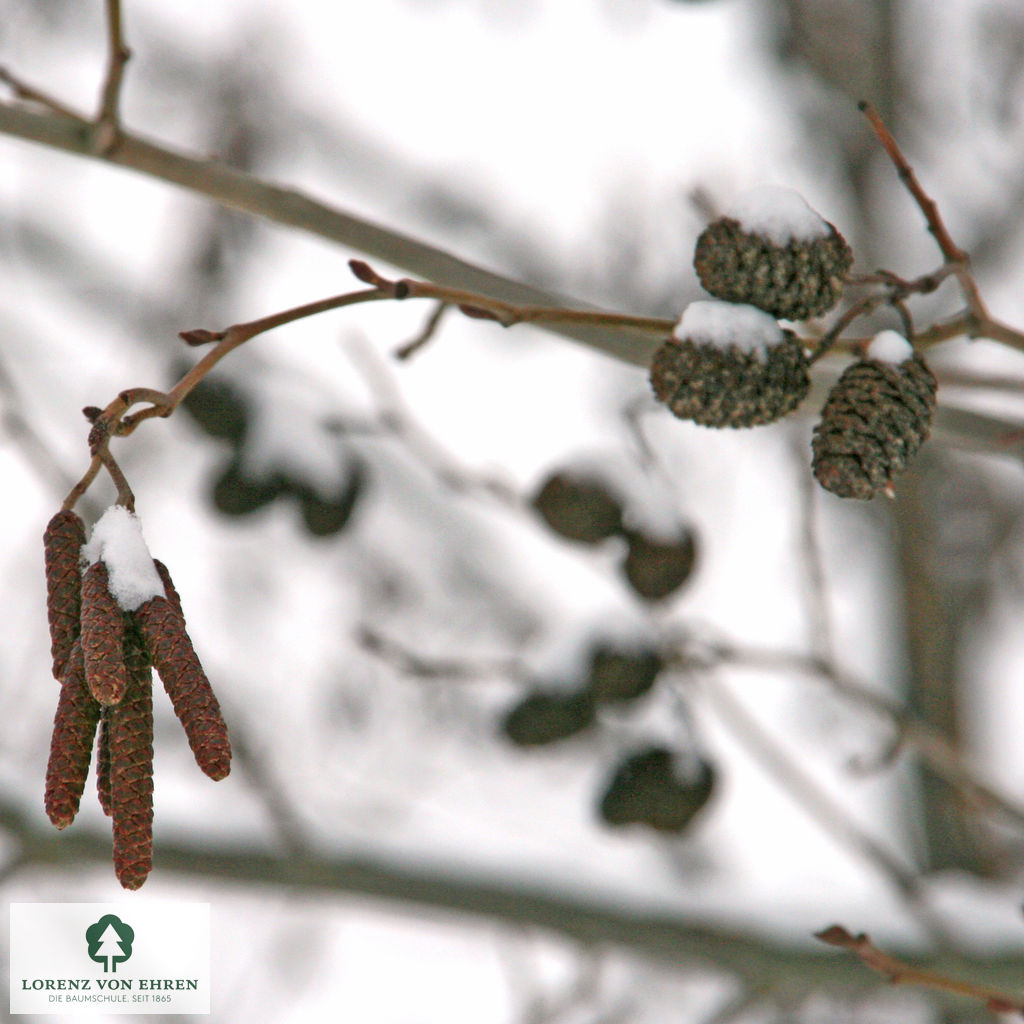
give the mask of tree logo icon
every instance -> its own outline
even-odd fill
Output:
[[[132,945],[135,935],[134,929],[112,914],[107,914],[86,929],[85,935],[88,945],[88,954],[91,959],[104,965],[104,973],[111,972],[116,973],[117,964],[128,960],[132,954]]]

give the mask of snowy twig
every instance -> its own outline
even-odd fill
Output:
[[[848,950],[856,955],[864,965],[882,976],[893,985],[910,985],[982,1000],[990,1011],[998,1013],[1020,1012],[1024,1016],[1024,996],[953,978],[941,973],[913,966],[886,953],[877,947],[865,933],[853,935],[840,925],[834,925],[813,936],[824,943]]]

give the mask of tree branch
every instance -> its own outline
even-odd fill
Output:
[[[553,306],[587,305],[487,271],[435,247],[330,206],[303,193],[266,182],[212,160],[204,160],[175,151],[121,131],[117,146],[107,153],[99,152],[95,124],[64,107],[62,114],[32,111],[16,104],[0,104],[0,133],[123,167],[182,188],[233,209],[263,217],[274,222],[314,234],[447,287],[480,293],[514,304]],[[560,323],[537,325],[628,362],[646,367],[658,342],[649,335],[627,329]]]
[[[876,989],[879,983],[858,963],[803,944],[709,922],[705,914],[692,918],[682,913],[625,905],[621,898],[604,899],[582,891],[509,881],[508,877],[374,855],[292,854],[245,846],[221,846],[202,839],[195,842],[163,841],[155,858],[163,874],[252,888],[279,888],[308,895],[357,896],[460,914],[508,925],[540,928],[588,946],[613,945],[670,965],[700,965],[757,981],[809,991],[823,989],[862,992]],[[110,836],[85,828],[59,833],[35,825],[32,815],[10,801],[0,802],[0,824],[21,847],[16,855],[22,871],[73,870],[80,873],[91,866],[109,873]],[[1017,948],[963,954],[962,967],[977,983],[1006,989],[1018,984],[1024,968],[1024,957]],[[907,952],[923,968],[938,962],[935,958]]]

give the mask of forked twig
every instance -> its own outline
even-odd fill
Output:
[[[969,255],[955,243],[943,220],[937,204],[925,191],[915,172],[877,110],[868,101],[862,101],[858,106],[868,119],[876,136],[894,165],[901,182],[908,191],[921,211],[951,273],[955,276],[966,303],[966,309],[945,326],[954,329],[951,333],[943,333],[940,325],[915,337],[915,345],[929,344],[962,334],[972,338],[984,337],[1024,350],[1024,334],[990,316],[981,296],[979,289],[971,271]],[[918,280],[920,284],[927,284],[929,276]],[[922,295],[926,288],[920,287],[914,291]]]
[[[107,155],[117,143],[120,130],[120,96],[125,67],[132,53],[125,43],[121,5],[120,0],[106,0],[106,9],[108,52],[107,68],[98,111],[95,121],[97,132],[95,143],[98,152]]]

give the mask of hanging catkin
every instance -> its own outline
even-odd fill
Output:
[[[62,829],[71,824],[77,813],[88,773],[95,734],[101,706],[93,699],[86,684],[81,645],[76,640],[65,663],[65,671],[54,721],[47,772],[44,802],[47,815],[56,828]]]
[[[101,710],[97,743],[96,760],[96,773],[97,795],[101,806],[104,812],[108,817],[112,815],[111,790],[111,770],[109,720],[110,709],[101,705]]]
[[[218,780],[227,776],[230,770],[231,751],[226,727],[219,705],[186,630],[184,618],[166,598],[154,597],[139,607],[134,614],[150,655],[186,734],[197,764],[211,779]]]
[[[86,679],[93,697],[103,705],[114,705],[123,698],[128,682],[123,658],[122,643],[124,631],[124,614],[109,590],[107,566],[101,561],[89,566],[82,580],[81,638],[85,664]]]
[[[113,825],[113,855],[115,872],[120,883],[126,889],[137,889],[144,883],[152,865],[153,779],[153,746],[152,683],[148,657],[134,629],[128,629],[125,636],[124,657],[127,670],[128,686],[122,701],[107,711],[110,758],[110,790]]]
[[[54,515],[48,523],[43,535],[48,617],[54,677],[61,681],[72,646],[80,631],[81,585],[80,553],[85,541],[85,525],[74,511],[62,510]]]

